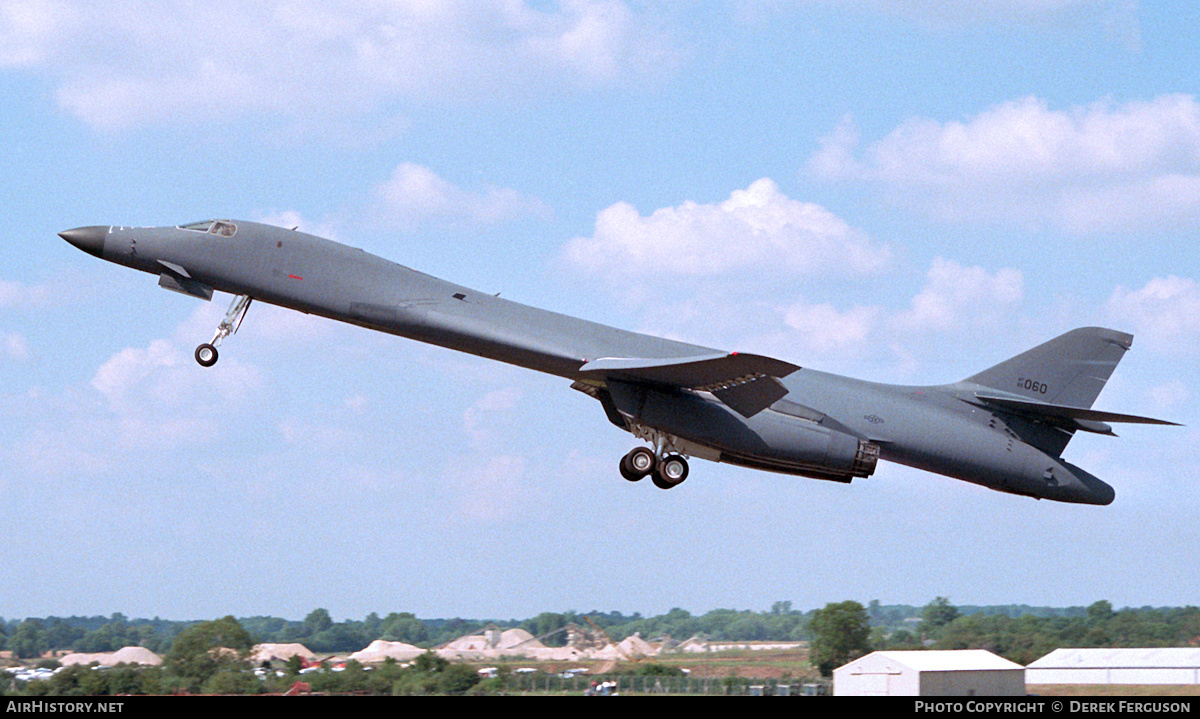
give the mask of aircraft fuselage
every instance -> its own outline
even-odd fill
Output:
[[[189,226],[152,228],[88,227],[60,233],[75,245],[106,260],[159,276],[162,287],[208,300],[216,290],[413,339],[563,377],[602,402],[611,422],[657,445],[658,460],[672,452],[779,472],[840,481],[871,475],[877,457],[1002,491],[1068,502],[1107,504],[1114,498],[1112,487],[1057,457],[1072,432],[983,404],[975,398],[981,387],[969,382],[932,387],[883,385],[800,368],[763,357],[727,355],[717,350],[617,329],[528,306],[447,282],[357,249],[305,233],[255,223],[217,221]],[[716,383],[676,380],[686,368],[691,376],[706,376],[725,366],[755,368]],[[750,408],[738,403],[737,393],[751,386],[769,392],[750,391]],[[649,470],[632,467],[626,477],[634,480]],[[673,486],[670,476],[659,486]]]

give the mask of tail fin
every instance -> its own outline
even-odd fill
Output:
[[[1176,423],[1146,417],[1093,410],[1092,405],[1132,342],[1132,335],[1104,328],[1082,328],[1071,331],[975,375],[963,382],[973,402],[1006,413],[1006,427],[1027,443],[1054,457],[1059,457],[1076,430],[1113,435],[1109,422],[1172,425]]]
[[[970,377],[965,381],[989,388],[1026,397],[1036,402],[1082,408],[1090,408],[1132,342],[1132,335],[1104,328],[1079,328],[1071,331]]]

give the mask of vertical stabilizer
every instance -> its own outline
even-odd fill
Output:
[[[975,375],[965,380],[993,389],[1026,397],[1039,402],[1085,408],[1090,408],[1126,351],[1130,348],[1133,338],[1131,334],[1095,327],[1075,329]]]

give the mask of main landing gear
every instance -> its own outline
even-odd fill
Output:
[[[649,475],[654,485],[662,489],[670,489],[680,484],[687,478],[689,471],[688,462],[681,454],[656,452],[646,447],[636,447],[623,457],[619,466],[621,475],[626,479],[633,482],[639,481]]]
[[[203,343],[196,348],[194,355],[197,363],[204,367],[211,367],[217,362],[219,355],[217,348],[225,337],[235,333],[239,327],[252,300],[248,295],[237,295],[233,300],[225,317],[218,326],[213,339],[208,343]]]

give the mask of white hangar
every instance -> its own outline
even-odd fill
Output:
[[[1067,648],[1056,650],[1030,664],[1026,670],[1026,679],[1031,684],[1149,684],[1200,685],[1200,648],[1111,648],[1107,649]]]
[[[984,650],[916,651],[881,651],[872,653],[834,670],[834,696],[884,695],[889,696],[1017,696],[1025,694],[1025,671],[1022,666]]]

